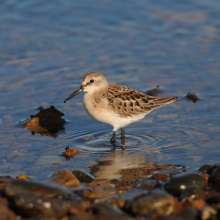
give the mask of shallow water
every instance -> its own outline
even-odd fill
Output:
[[[1,30],[0,41],[0,89],[1,95],[0,118],[0,175],[8,174],[14,177],[23,174],[39,180],[46,178],[59,169],[81,169],[90,172],[89,166],[104,161],[110,161],[109,165],[100,166],[100,171],[93,175],[97,177],[120,178],[120,169],[141,167],[150,164],[163,164],[184,165],[189,168],[187,172],[194,171],[203,164],[213,164],[219,162],[220,150],[220,120],[218,116],[220,108],[219,102],[220,86],[220,49],[220,6],[217,0],[209,2],[201,0],[191,1],[179,1],[174,3],[170,0],[165,2],[157,1],[101,1],[70,1],[70,0],[47,2],[41,0],[25,1],[20,2],[14,1],[5,1],[0,3],[0,26]],[[66,104],[62,102],[76,89],[80,86],[83,75],[90,71],[98,71],[104,74],[109,83],[129,86],[143,92],[159,84],[162,91],[158,96],[179,96],[179,101],[153,111],[142,120],[126,127],[126,143],[124,152],[119,146],[114,153],[109,140],[112,134],[112,127],[95,121],[88,116],[83,107],[83,94],[79,95]],[[39,134],[32,135],[30,131],[25,129],[20,122],[37,113],[39,105],[48,108],[51,104],[65,114],[65,130],[58,133],[56,138]],[[61,155],[66,146],[78,149],[79,153],[68,161]],[[188,92],[195,92],[200,98],[198,102],[194,103],[184,98]],[[118,146],[120,141],[118,132],[117,137]]]

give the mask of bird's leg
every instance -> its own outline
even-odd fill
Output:
[[[111,143],[115,143],[115,139],[116,131],[113,131],[113,134],[111,139],[110,140]]]
[[[123,128],[121,128],[121,137],[122,139],[125,138],[125,132]]]
[[[123,128],[121,128],[121,146],[122,150],[124,150],[123,146],[125,145],[125,132]]]

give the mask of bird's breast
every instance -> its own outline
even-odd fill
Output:
[[[108,116],[109,109],[107,104],[107,100],[103,98],[99,97],[98,97],[94,94],[86,93],[84,96],[84,106],[88,114],[93,118],[99,121],[103,121],[106,116]]]

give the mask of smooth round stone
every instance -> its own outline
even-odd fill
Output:
[[[198,185],[201,189],[205,189],[206,185],[206,181],[204,177],[198,174],[192,173],[188,173],[190,174],[183,174],[177,175],[168,179],[167,183],[165,185],[165,190],[173,195],[177,195],[177,196],[181,194],[181,192],[187,188],[187,186],[194,185]]]
[[[131,213],[131,214],[136,216],[140,215],[144,215],[148,213],[150,211],[157,210],[158,217],[159,216],[168,216],[173,213],[177,212],[176,205],[176,199],[171,195],[163,191],[156,191],[149,194],[146,193],[144,194],[139,195],[129,202],[126,206],[126,210]]]
[[[197,185],[189,185],[191,186],[187,186],[187,188],[181,193],[181,197],[180,195],[181,200],[184,199],[185,199],[189,198],[194,200],[199,199],[205,199],[205,195],[203,190]]]
[[[76,176],[79,181],[83,183],[90,183],[95,180],[93,176],[81,170],[74,170],[72,173]]]
[[[31,195],[25,194],[27,195],[22,195],[16,196],[13,200],[15,206],[18,213],[24,217],[28,217],[28,218],[40,216],[44,218],[50,218],[54,217],[57,218],[61,218],[65,216],[69,213],[71,207],[71,203],[69,199],[67,198],[61,197],[63,198],[55,197],[47,197],[43,196]]]
[[[36,182],[21,180],[15,180],[7,183],[4,189],[4,195],[11,200],[13,205],[18,213],[24,217],[35,217],[39,215],[45,218],[49,218],[53,217],[60,218],[68,214],[71,207],[70,195],[67,190],[67,189],[62,187],[58,185],[46,184]]]
[[[58,196],[65,197],[69,197],[69,194],[66,188],[56,185],[48,184],[37,182],[28,181],[22,180],[15,180],[13,181],[9,181],[5,186],[4,191],[4,195],[9,198],[13,198],[12,199],[17,195],[30,194],[42,196],[55,196],[60,197]]]

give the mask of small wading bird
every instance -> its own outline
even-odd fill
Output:
[[[83,78],[81,86],[68,97],[64,102],[65,103],[78,94],[82,92],[86,92],[84,96],[84,105],[87,112],[94,119],[103,123],[109,124],[113,126],[113,134],[110,141],[114,146],[116,131],[120,128],[121,130],[121,144],[124,145],[125,132],[123,128],[129,124],[137,121],[145,117],[145,115],[155,109],[175,101],[178,97],[156,97],[147,95],[140,92],[134,89],[125,86],[115,85],[110,85],[102,74],[98,72],[88,72]]]

